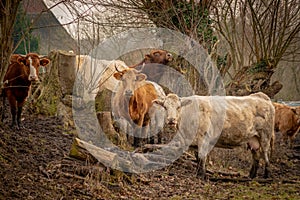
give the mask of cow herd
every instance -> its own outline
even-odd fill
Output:
[[[250,178],[255,178],[259,164],[259,158],[263,158],[265,164],[264,177],[270,177],[270,157],[275,141],[275,131],[280,131],[284,142],[289,141],[291,147],[300,128],[300,106],[294,107],[272,102],[268,96],[261,92],[242,97],[228,96],[196,96],[181,97],[173,93],[166,94],[162,87],[149,79],[151,70],[144,70],[145,65],[149,68],[153,65],[163,67],[173,59],[172,54],[162,50],[152,50],[142,61],[135,65],[119,68],[116,64],[110,77],[104,78],[108,83],[110,79],[116,81],[117,85],[112,98],[112,114],[113,120],[118,121],[119,126],[123,128],[125,132],[131,132],[134,137],[133,145],[137,147],[141,145],[141,138],[146,138],[148,142],[153,143],[153,135],[160,132],[157,143],[161,143],[161,135],[164,127],[171,127],[173,131],[178,129],[184,143],[190,143],[190,149],[195,152],[197,163],[197,174],[205,179],[206,163],[207,156],[212,147],[227,148],[246,146],[252,151],[252,166],[249,174]],[[2,92],[4,105],[5,97],[8,97],[12,119],[11,127],[20,128],[22,108],[29,93],[31,82],[38,80],[38,72],[39,66],[45,66],[51,61],[34,53],[30,53],[25,56],[13,55],[4,79]],[[193,141],[187,141],[193,135]],[[105,83],[101,83],[101,87],[105,87]],[[190,130],[189,127],[197,127]]]

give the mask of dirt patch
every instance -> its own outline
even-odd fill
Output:
[[[271,167],[273,178],[264,181],[261,166],[257,178],[251,181],[246,178],[250,169],[251,159],[251,153],[243,148],[232,150],[215,149],[211,152],[208,167],[210,180],[204,182],[195,176],[196,169],[193,156],[188,152],[170,166],[154,172],[142,174],[127,174],[106,168],[99,163],[92,165],[88,162],[80,161],[67,157],[74,136],[63,131],[61,120],[54,117],[39,117],[27,116],[23,123],[25,128],[19,131],[12,130],[5,124],[0,127],[0,199],[159,199],[261,199],[299,199],[300,191],[300,138],[299,133],[293,150],[288,149],[277,142],[274,154],[271,160]]]

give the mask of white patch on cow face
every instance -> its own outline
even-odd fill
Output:
[[[38,79],[38,78],[37,74],[36,69],[33,65],[33,62],[31,57],[28,57],[29,63],[30,73],[28,77],[28,80],[31,81],[37,81]]]
[[[167,53],[166,58],[167,61],[169,62],[173,60],[173,55],[171,53]]]

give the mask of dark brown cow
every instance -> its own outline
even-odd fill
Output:
[[[166,65],[167,64],[171,61],[173,60],[173,58],[172,54],[164,50],[155,49],[150,51],[150,54],[146,54],[144,59],[139,63],[128,67],[131,68],[135,68],[139,66],[143,66],[141,65],[146,64],[154,63]]]
[[[27,97],[32,81],[38,81],[39,67],[41,66],[45,66],[51,61],[46,58],[40,59],[38,54],[30,53],[25,56],[18,55],[13,58],[17,61],[12,61],[7,70],[6,74],[4,78],[3,99],[3,105],[2,122],[4,118],[5,98],[7,96],[9,103],[12,117],[12,121],[11,125],[13,128],[16,124],[19,130],[21,123],[21,118],[22,108]]]
[[[129,68],[122,71],[119,71],[114,74],[115,79],[119,80],[121,83],[113,99],[113,104],[115,107],[113,112],[116,118],[123,118],[130,122],[131,121],[138,126],[139,129],[144,126],[149,125],[151,116],[150,109],[152,106],[152,101],[158,97],[164,95],[159,93],[153,83],[146,81],[147,76],[139,71],[133,68]],[[138,146],[140,141],[139,141],[138,137],[134,137],[134,146]],[[160,92],[163,93],[163,91]]]
[[[133,65],[134,66],[129,66],[129,68],[134,68],[138,70],[142,70],[141,72],[147,75],[147,80],[159,83],[161,82],[161,78],[166,75],[165,73],[169,74],[168,73],[169,68],[163,65],[166,65],[173,60],[173,58],[172,54],[164,50],[161,50],[157,49],[155,50],[151,50],[149,54],[146,54],[143,60],[137,64]]]
[[[287,143],[288,138],[289,140],[289,145],[291,149],[293,146],[293,142],[297,134],[300,130],[300,106],[295,107],[291,107],[283,104],[277,103],[273,103],[273,104],[275,108],[275,130],[278,131],[282,134],[282,138],[285,143]]]

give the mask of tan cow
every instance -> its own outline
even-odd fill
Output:
[[[294,140],[297,134],[300,130],[300,106],[294,107],[290,107],[290,106],[278,103],[273,103],[273,104],[275,108],[275,130],[280,132],[282,134],[282,138],[285,143],[287,143],[289,139],[289,145],[292,149]]]
[[[150,124],[150,120],[152,116],[156,117],[156,111],[152,105],[152,101],[158,97],[166,96],[165,95],[162,89],[158,89],[159,86],[153,83],[146,80],[147,76],[139,71],[133,68],[128,68],[121,71],[117,69],[117,72],[113,75],[120,83],[120,84],[113,98],[113,114],[116,119],[123,118],[132,125],[138,125],[135,129],[135,133],[137,137],[134,137],[134,146],[139,146],[140,141],[138,137],[142,137],[136,132],[140,130],[141,127],[147,126]]]
[[[262,93],[257,93],[248,96],[240,97],[228,96],[224,97],[214,96],[193,96],[180,98],[175,94],[169,94],[166,98],[162,99],[154,100],[155,103],[164,107],[167,113],[166,124],[172,127],[176,127],[186,140],[191,139],[190,136],[195,134],[190,147],[197,147],[195,150],[198,162],[197,173],[204,179],[206,170],[205,165],[207,155],[212,147],[229,148],[233,148],[248,144],[252,153],[253,161],[249,176],[253,179],[256,175],[259,164],[260,153],[262,153],[265,163],[265,170],[264,177],[269,177],[269,155],[274,143],[274,124],[275,110],[268,96]],[[196,126],[195,133],[189,131]]]

